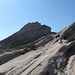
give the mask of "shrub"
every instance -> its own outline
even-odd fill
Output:
[[[36,50],[36,45],[31,45],[33,46],[26,48],[28,47],[24,48],[23,48],[25,53],[31,51],[32,50]]]
[[[32,50],[36,50],[36,45],[32,45],[31,48]]]
[[[61,71],[59,72],[64,72],[63,69],[63,68],[58,69]]]
[[[70,37],[68,40],[68,42],[74,41],[75,39],[75,37]]]
[[[31,49],[29,48],[24,48],[24,51],[25,53],[31,51]]]

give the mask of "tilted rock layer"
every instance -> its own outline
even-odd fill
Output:
[[[15,48],[15,49],[19,48],[19,47],[24,45],[25,48],[25,44],[26,45],[33,42],[34,41],[42,37],[51,33],[51,28],[45,25],[41,25],[40,23],[36,22],[34,23],[29,23],[26,25],[19,31],[7,38],[1,41],[0,42],[0,50],[10,49]]]
[[[61,31],[59,33],[61,37],[62,38],[67,39],[71,37],[75,37],[75,22],[73,23],[67,27],[65,28]]]
[[[68,38],[72,36],[73,36],[73,34],[75,34],[73,27],[75,26],[74,23],[73,24],[69,26],[66,30],[64,29],[65,34],[64,32],[63,34],[63,30],[57,34],[53,36],[55,37],[54,38],[40,49],[39,49],[35,51],[31,51],[25,54],[24,55],[24,51],[23,49],[19,51],[9,52],[7,54],[7,52],[1,55],[0,56],[0,75],[75,75],[75,41],[70,42],[68,43],[66,39],[64,41],[64,37],[65,35],[67,39]],[[73,33],[71,36],[71,33],[73,29]],[[12,56],[12,57],[8,58],[8,56]],[[17,55],[16,57],[16,54],[19,54],[19,56]],[[71,28],[71,31],[68,29]],[[28,31],[27,29],[26,31]],[[69,34],[70,32],[70,36]],[[13,56],[13,59],[12,58]],[[7,60],[4,60],[5,59]]]

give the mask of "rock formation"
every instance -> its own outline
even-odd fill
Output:
[[[70,75],[74,75],[75,73],[75,55],[74,55],[72,56],[71,56],[68,62],[67,69],[67,74]]]
[[[50,38],[52,37],[50,35],[45,36],[44,36],[33,42],[33,43],[37,42],[38,44],[41,40],[46,39],[46,40],[48,39],[51,41],[47,41],[47,43],[39,49],[35,51],[33,50],[29,52],[25,53],[24,49],[23,49],[16,51],[11,52],[7,52],[1,55],[0,56],[0,75],[75,75],[75,42],[74,40],[70,42],[67,41],[67,39],[71,37],[75,37],[74,35],[75,33],[74,26],[75,28],[75,23],[72,24],[58,33],[54,35],[50,34],[53,36],[52,39],[49,39],[48,37],[50,36]],[[19,31],[23,31],[25,27],[24,28]],[[26,31],[30,31],[28,30],[26,30]],[[35,28],[36,30],[36,27]],[[31,31],[31,28],[30,30]],[[67,38],[64,38],[65,37]],[[8,57],[9,56],[11,57]]]
[[[63,29],[63,30],[59,32],[60,37],[64,39],[69,39],[67,38],[75,37],[75,22],[73,23],[67,27]]]
[[[17,50],[15,49],[20,49],[20,47],[23,48],[28,44],[33,42],[38,39],[46,35],[51,34],[51,28],[45,25],[41,25],[40,23],[36,22],[34,23],[29,23],[25,25],[22,29],[9,37],[1,41],[0,42],[0,51],[5,50],[6,52],[9,48],[10,51],[10,49],[15,50],[13,49]],[[35,44],[35,43],[34,42],[34,44]]]

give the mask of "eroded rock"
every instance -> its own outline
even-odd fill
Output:
[[[65,35],[68,38],[74,36],[73,34],[75,34],[75,30],[73,28],[75,25],[75,23],[71,25],[57,34],[51,39],[53,40],[48,41],[42,48],[35,51],[31,51],[25,54],[19,55],[19,56],[9,60],[9,61],[1,65],[0,66],[0,74],[7,75],[74,75],[75,73],[74,68],[75,70],[75,52],[74,54],[75,50],[74,52],[75,48],[75,41],[69,42],[71,43],[66,42],[66,40],[64,40]],[[44,38],[41,38],[36,41],[33,42],[37,42],[38,40],[38,44],[39,43],[41,39],[45,39],[47,37],[42,37]],[[73,33],[71,36],[71,31],[73,31]],[[9,53],[8,56],[9,54],[13,55],[13,53]],[[4,60],[5,56],[4,58],[4,55],[2,59]],[[16,54],[15,51],[14,54]],[[22,51],[24,51],[23,49]],[[6,58],[8,58],[7,56]]]

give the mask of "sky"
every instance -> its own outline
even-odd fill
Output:
[[[49,26],[53,29],[50,31],[55,32],[59,32],[61,30],[74,22],[75,22],[75,0],[0,0],[0,40],[2,40],[9,36],[18,31],[25,25],[30,22],[35,22],[37,21],[41,23],[42,24],[44,24]]]

